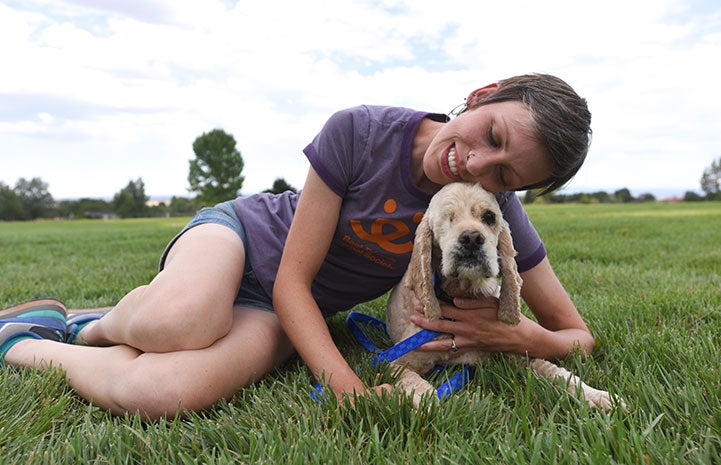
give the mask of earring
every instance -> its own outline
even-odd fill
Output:
[[[453,108],[448,114],[449,117],[457,116],[467,110],[467,106],[464,98],[464,103],[462,103]]]

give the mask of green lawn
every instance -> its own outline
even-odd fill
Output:
[[[280,372],[206,412],[183,419],[144,424],[136,417],[118,418],[87,404],[66,386],[61,373],[40,373],[7,367],[0,368],[0,463],[281,463],[285,465],[317,463],[362,464],[548,463],[589,464],[721,463],[721,371],[721,203],[613,205],[530,205],[528,212],[545,241],[555,269],[597,338],[597,350],[589,360],[575,355],[561,362],[592,385],[622,395],[631,411],[598,412],[499,356],[478,370],[467,387],[429,411],[415,412],[409,400],[396,397],[361,399],[353,409],[315,402],[307,395],[313,380],[298,358],[288,362]],[[57,296],[70,307],[110,306],[129,290],[152,279],[161,249],[185,223],[185,219],[153,219],[145,220],[0,223],[0,308],[39,296]],[[353,364],[370,358],[347,334],[342,315],[329,320],[339,346]],[[382,298],[356,309],[379,316],[383,314]]]

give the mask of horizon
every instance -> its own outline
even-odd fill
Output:
[[[633,198],[638,198],[646,194],[651,194],[658,200],[669,200],[681,198],[688,192],[693,192],[703,197],[704,192],[700,189],[688,189],[684,190],[674,189],[629,189]],[[612,194],[627,187],[623,187],[604,189],[575,187],[571,189],[560,189],[554,192],[554,194],[560,195],[591,194],[601,192]],[[115,194],[103,197],[87,196],[83,196],[67,198],[57,198],[53,196],[54,202],[71,201],[77,201],[83,199],[87,199],[108,201],[112,201]],[[184,195],[176,194],[167,195],[159,194],[147,195],[149,201],[167,201],[174,197],[189,198],[196,197],[190,193]],[[242,192],[238,195],[251,195],[261,192]],[[523,197],[525,191],[518,191],[519,197]],[[301,189],[297,186],[290,186],[299,190]],[[53,194],[49,189],[51,196]]]

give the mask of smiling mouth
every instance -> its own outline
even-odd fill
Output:
[[[455,146],[454,146],[449,149],[447,159],[449,171],[457,178],[461,178],[460,177],[458,169],[457,156]]]

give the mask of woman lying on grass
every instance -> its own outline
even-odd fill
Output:
[[[89,401],[118,414],[138,412],[148,419],[204,409],[270,373],[296,350],[316,377],[324,379],[337,397],[385,391],[391,386],[364,386],[335,345],[323,318],[384,294],[397,283],[408,265],[416,227],[432,195],[448,182],[476,182],[496,195],[512,232],[523,283],[522,296],[537,320],[525,318],[515,328],[496,321],[497,300],[461,301],[442,307],[446,320],[429,323],[419,311],[414,322],[425,328],[451,334],[454,338],[429,342],[422,350],[475,350],[513,352],[546,359],[565,357],[575,347],[590,354],[595,340],[551,268],[543,245],[514,192],[533,188],[548,193],[564,185],[581,167],[590,145],[590,115],[585,102],[563,81],[550,75],[527,75],[507,79],[471,92],[461,113],[450,121],[446,116],[393,107],[358,107],[336,113],[304,151],[311,165],[302,194],[261,194],[243,197],[200,211],[163,252],[158,275],[147,285],[131,290],[113,309],[67,310],[60,301],[37,300],[0,311],[0,359],[9,365],[39,368],[62,367],[72,388]]]

